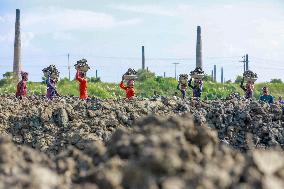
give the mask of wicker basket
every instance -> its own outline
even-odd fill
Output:
[[[205,75],[203,74],[192,74],[191,77],[195,79],[203,79]]]
[[[44,73],[44,77],[47,78],[49,77],[49,72],[47,71],[42,72]]]
[[[125,80],[136,80],[138,78],[137,75],[124,75],[123,78]]]
[[[249,81],[254,82],[258,79],[256,78],[249,78],[245,77],[244,80],[248,82]]]
[[[86,65],[86,66],[77,67],[75,68],[81,72],[87,72],[90,68],[90,67]]]

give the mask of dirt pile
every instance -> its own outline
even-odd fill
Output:
[[[74,145],[70,145],[58,154],[48,156],[44,153],[23,145],[18,146],[6,137],[0,137],[0,182],[3,188],[41,188],[45,189],[60,188],[103,188],[114,189],[133,188],[142,189],[146,188],[157,189],[210,188],[269,188],[280,189],[284,187],[284,160],[283,151],[273,150],[253,150],[243,153],[233,149],[219,140],[215,131],[205,126],[196,125],[191,115],[186,114],[178,117],[162,118],[150,116],[136,122],[131,129],[124,127],[117,129],[107,142],[99,141],[90,141],[81,149]]]
[[[112,133],[119,128],[126,128],[131,130],[134,123],[140,118],[149,115],[167,116],[180,115],[191,112],[197,125],[205,125],[217,131],[219,139],[224,142],[237,149],[244,151],[255,148],[263,148],[279,146],[284,147],[283,108],[279,105],[272,105],[264,104],[254,101],[250,102],[235,98],[222,101],[193,101],[178,99],[172,99],[156,97],[152,99],[136,100],[131,101],[123,100],[105,100],[91,99],[86,102],[74,97],[64,97],[50,101],[38,96],[31,97],[27,100],[22,101],[16,100],[12,95],[0,96],[0,133],[3,135],[11,135],[13,141],[17,144],[24,144],[32,147],[49,154],[57,154],[68,147],[69,145],[73,145],[80,149],[84,149],[87,144],[92,141],[108,141]]]
[[[29,99],[21,101],[16,99],[12,96],[0,96],[0,133],[4,135],[12,135],[13,141],[17,144],[25,144],[49,154],[56,154],[64,149],[70,144],[82,149],[90,141],[107,141],[115,130],[122,127],[131,128],[135,120],[143,116],[154,113],[158,115],[168,115],[175,114],[166,109],[162,102],[147,101],[139,100],[131,102],[123,100],[103,100],[91,99],[86,102],[73,97],[65,97],[51,101],[47,100],[42,97],[37,96],[29,97]]]

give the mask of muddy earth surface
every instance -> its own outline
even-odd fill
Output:
[[[238,98],[229,98],[225,100],[207,101],[185,100],[177,98],[160,98],[132,100],[110,100],[90,99],[86,102],[74,97],[63,97],[49,101],[39,96],[33,96],[23,100],[16,100],[13,95],[1,95],[0,100],[0,188],[53,189],[69,188],[74,189],[165,189],[208,188],[212,189],[227,188],[237,189],[256,188],[265,188],[284,189],[284,122],[283,107],[276,104],[269,105],[255,101],[248,101]]]

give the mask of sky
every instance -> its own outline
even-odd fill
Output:
[[[58,67],[62,78],[68,76],[68,55],[70,53],[71,77],[74,78],[75,70],[73,65],[80,59],[86,58],[91,67],[88,76],[94,76],[96,70],[103,81],[112,82],[118,82],[129,67],[136,69],[141,68],[141,46],[145,45],[146,66],[158,75],[165,75],[173,78],[175,71],[173,63],[177,63],[177,74],[188,73],[195,68],[196,32],[197,26],[201,26],[202,30],[203,59],[204,69],[207,74],[211,74],[214,64],[217,64],[217,80],[220,81],[220,71],[223,66],[225,80],[233,80],[243,72],[243,65],[240,61],[245,53],[249,55],[249,69],[259,74],[259,81],[268,81],[273,78],[280,78],[284,81],[284,61],[282,56],[284,51],[284,0],[182,0],[176,1],[170,0],[49,0],[0,0],[0,79],[3,73],[12,70],[15,18],[15,11],[18,7],[21,11],[22,69],[30,73],[30,80],[40,81],[43,74],[41,70],[52,63]]]

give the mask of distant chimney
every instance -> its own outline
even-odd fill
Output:
[[[142,46],[142,68],[144,71],[145,67],[145,53],[144,46]]]
[[[224,81],[224,71],[222,66],[221,68],[221,82],[223,85]]]
[[[216,75],[217,75],[216,71],[217,73],[217,68],[215,64],[214,67],[214,82],[217,82]]]
[[[202,61],[202,45],[201,32],[201,28],[199,25],[197,28],[197,36],[196,51],[196,67],[198,67],[203,68]]]
[[[14,75],[15,73],[18,77],[19,79],[21,68],[21,43],[20,26],[20,9],[16,9],[16,14],[15,31],[14,49],[14,56],[13,69]]]

